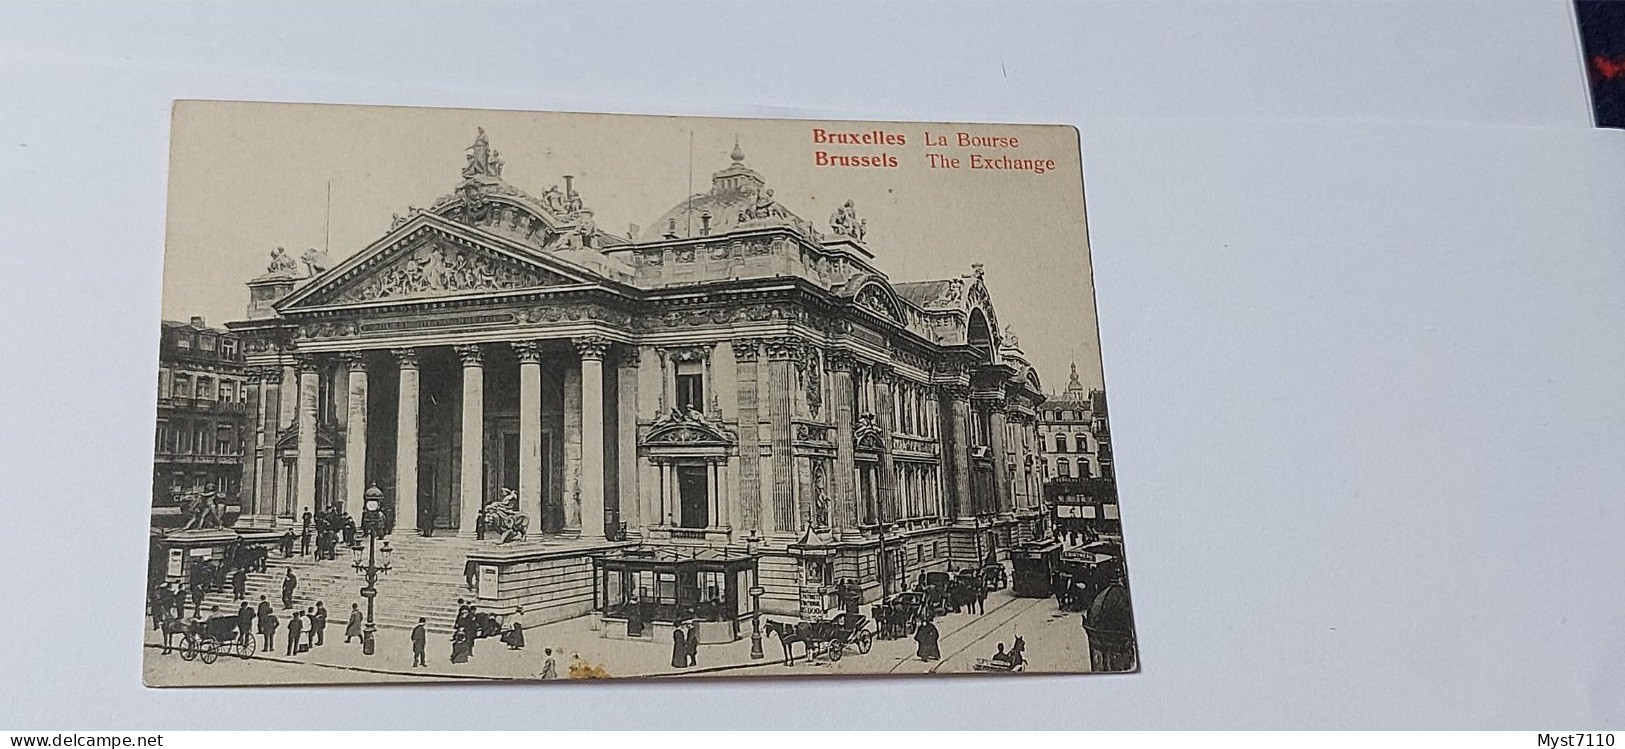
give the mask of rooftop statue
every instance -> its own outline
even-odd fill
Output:
[[[489,147],[488,139],[483,128],[477,128],[477,135],[473,144],[467,148],[467,163],[461,174],[466,178],[472,178],[478,176],[500,176],[501,161]]]
[[[302,254],[301,261],[307,266],[310,276],[316,276],[332,267],[332,263],[326,251],[310,248]]]
[[[857,241],[862,241],[866,232],[866,220],[861,220],[856,216],[854,201],[848,199],[844,205],[837,209],[830,219],[830,225],[833,232],[838,235],[848,236]]]
[[[298,264],[287,252],[285,248],[279,246],[272,251],[270,262],[267,267],[266,274],[272,276],[294,277],[298,276]]]

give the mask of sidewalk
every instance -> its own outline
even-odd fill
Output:
[[[430,679],[501,680],[538,678],[545,660],[544,648],[553,648],[559,679],[571,679],[570,666],[577,662],[602,669],[613,678],[641,678],[707,674],[782,665],[782,645],[764,633],[762,660],[750,659],[750,637],[726,644],[701,646],[696,668],[671,667],[671,643],[603,639],[591,627],[591,616],[526,629],[524,649],[514,652],[494,637],[479,640],[469,663],[450,664],[450,638],[430,633],[427,645],[428,667],[412,668],[410,629],[379,626],[374,656],[363,655],[359,640],[345,644],[342,626],[326,628],[326,644],[294,656],[286,656],[285,630],[277,632],[276,653],[257,652],[252,660]],[[911,639],[874,643],[878,652],[867,657],[850,650],[839,672],[887,672],[912,655],[914,644]],[[937,622],[943,639],[984,619],[980,616],[953,613]],[[180,659],[178,651],[165,657],[157,652],[162,646],[162,637],[148,622],[145,639],[151,658]],[[1016,600],[1006,591],[991,593],[986,606],[988,615]],[[200,667],[220,669],[242,661],[233,656],[222,656],[214,665]],[[800,645],[795,648],[797,667],[807,663]],[[286,681],[278,680],[274,683],[299,683],[297,679]]]

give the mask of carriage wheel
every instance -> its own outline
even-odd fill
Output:
[[[872,633],[865,631],[860,633],[857,642],[857,646],[860,654],[865,654],[869,653],[872,647],[874,637]]]
[[[254,639],[251,635],[244,645],[240,645],[238,649],[238,656],[242,659],[246,660],[252,658],[257,651],[257,646]]]
[[[219,656],[218,647],[213,640],[202,642],[201,649],[201,660],[206,664],[213,664]]]
[[[180,653],[183,660],[189,662],[195,660],[198,655],[198,642],[194,635],[187,635],[183,637],[180,649]]]
[[[844,642],[835,641],[828,644],[828,657],[831,662],[835,662],[841,660],[844,649]]]

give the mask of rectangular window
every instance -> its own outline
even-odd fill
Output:
[[[201,336],[199,339],[200,349],[204,351],[214,351],[216,348],[216,338],[213,336]]]
[[[691,410],[704,412],[704,383],[703,362],[677,362],[675,380],[677,407],[681,412],[686,413]]]
[[[221,350],[222,354],[228,357],[235,357],[237,350],[237,341],[234,339],[223,339],[221,342]]]
[[[191,336],[183,334],[176,336],[176,344],[177,348],[187,350],[192,349],[192,343]]]
[[[680,512],[679,527],[697,529],[709,527],[709,492],[707,466],[701,464],[677,465],[677,474]]]

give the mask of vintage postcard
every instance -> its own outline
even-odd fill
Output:
[[[147,685],[174,686],[716,676],[1128,672],[1138,667],[1097,332],[1078,131],[1062,126],[728,119],[187,101],[174,106],[156,420],[144,672]]]

